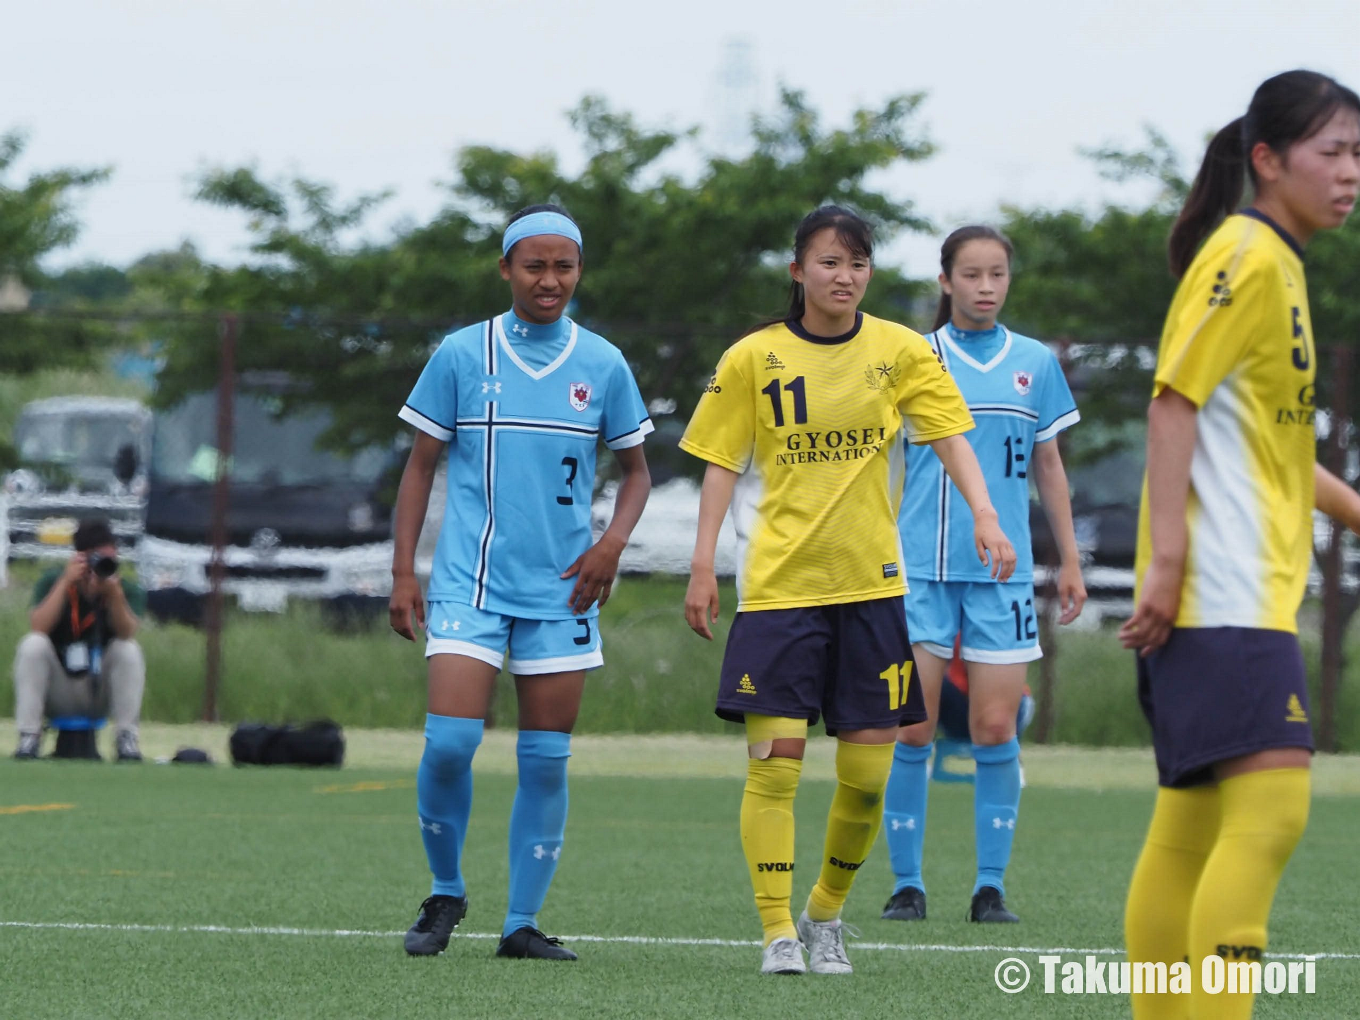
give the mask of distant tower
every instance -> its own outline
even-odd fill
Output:
[[[726,39],[717,72],[716,93],[713,109],[714,140],[719,151],[725,155],[736,156],[748,151],[751,141],[751,122],[758,109],[759,97],[759,83],[755,63],[753,42],[746,36],[731,36]]]

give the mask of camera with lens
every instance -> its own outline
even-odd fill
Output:
[[[87,563],[94,575],[102,579],[107,579],[115,575],[119,569],[119,561],[117,557],[92,552],[88,554]]]

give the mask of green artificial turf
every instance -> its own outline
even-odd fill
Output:
[[[1032,786],[1025,792],[1007,892],[1022,924],[984,928],[963,922],[972,880],[971,786],[933,784],[926,850],[930,921],[907,925],[877,919],[892,882],[882,838],[859,875],[844,916],[864,937],[849,949],[857,973],[847,978],[771,978],[758,975],[760,933],[736,831],[741,782],[734,778],[626,778],[592,775],[578,754],[565,853],[540,924],[571,943],[582,958],[571,965],[499,960],[492,957],[505,903],[507,821],[514,780],[501,771],[479,774],[465,863],[471,906],[459,936],[440,959],[408,959],[399,941],[429,886],[414,810],[414,768],[323,771],[0,761],[0,1016],[8,1018],[499,1018],[909,1017],[1127,1017],[1123,997],[1043,995],[1036,949],[1118,949],[1125,889],[1151,807],[1152,792]],[[1281,885],[1272,922],[1272,951],[1360,954],[1360,909],[1344,891],[1360,829],[1355,797],[1316,797],[1309,830]],[[1360,958],[1320,961],[1315,996],[1261,997],[1257,1017],[1349,1017],[1360,997]],[[822,763],[811,762],[797,801],[798,843],[795,908],[813,882],[831,788]],[[1008,955],[1032,966],[1037,981],[1022,994],[1004,996],[993,984],[993,970]],[[1100,752],[1084,752],[1064,766],[1077,772],[1100,767]],[[572,941],[572,936],[656,938],[656,942]],[[706,946],[666,940],[720,940]]]

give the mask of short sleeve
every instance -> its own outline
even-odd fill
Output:
[[[898,359],[899,377],[894,381],[896,404],[903,417],[907,439],[914,444],[924,444],[968,431],[973,428],[974,423],[963,396],[941,360],[925,339],[911,332]]]
[[[1167,322],[1159,352],[1154,381],[1154,397],[1170,387],[1200,407],[1243,358],[1251,338],[1256,334],[1261,314],[1261,299],[1265,291],[1265,269],[1241,246],[1218,255],[1201,254],[1180,284],[1181,292],[1172,306],[1174,319]]]
[[[1058,358],[1050,352],[1047,358],[1039,395],[1039,420],[1034,439],[1038,442],[1049,441],[1080,420],[1080,415]]]
[[[610,376],[602,414],[601,433],[608,449],[620,450],[641,444],[654,429],[638,386],[626,359],[619,353]]]
[[[685,451],[701,459],[738,473],[744,472],[750,463],[755,441],[755,415],[752,388],[742,367],[743,358],[739,346],[734,346],[725,352],[699,401],[679,445]]]
[[[35,608],[46,598],[61,575],[61,569],[50,569],[42,574],[35,584],[32,596],[32,604]]]
[[[420,430],[443,442],[450,442],[455,434],[457,415],[457,381],[456,361],[452,335],[446,337],[427,363],[410,395],[399,413],[400,418]]]

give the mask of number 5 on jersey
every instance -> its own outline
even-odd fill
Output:
[[[886,680],[889,688],[889,702],[890,710],[897,710],[903,707],[906,702],[914,662],[909,661],[899,666],[895,664],[890,666],[880,674],[880,678]]]

